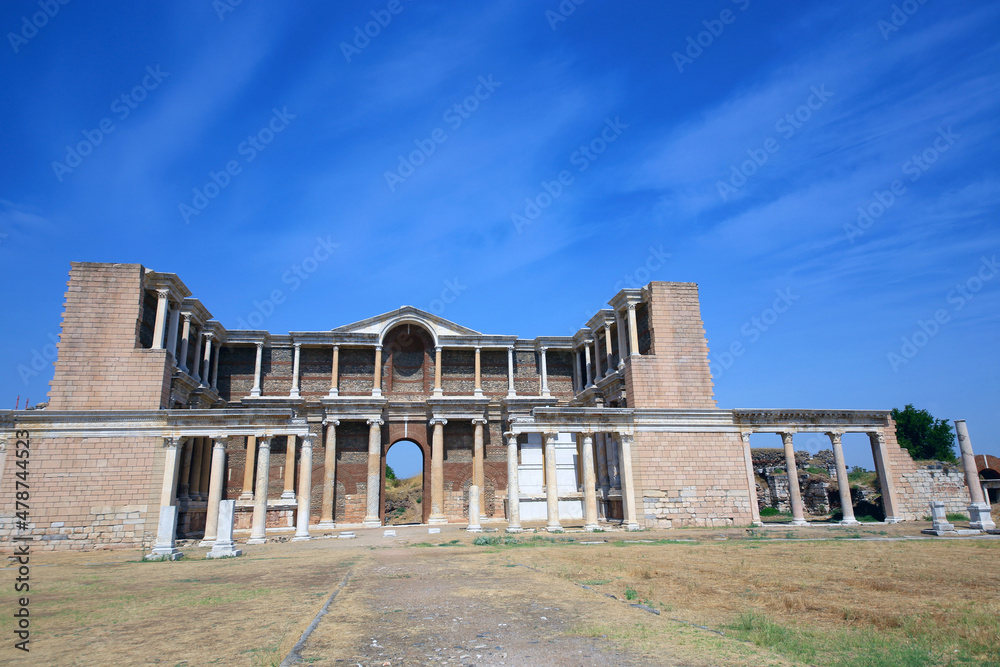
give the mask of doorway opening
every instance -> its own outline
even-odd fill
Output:
[[[386,465],[384,473],[384,525],[396,525],[419,524],[424,522],[424,506],[426,502],[424,496],[424,455],[420,446],[411,440],[401,440],[390,446],[386,453]]]

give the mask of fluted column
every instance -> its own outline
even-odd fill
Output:
[[[620,459],[620,473],[624,513],[624,522],[627,530],[637,530],[641,528],[637,521],[635,489],[631,453],[631,447],[633,438],[632,434],[621,434],[620,439],[621,452]]]
[[[299,398],[300,396],[299,380],[300,370],[300,361],[301,343],[294,343],[293,362],[293,367],[291,387],[289,397],[292,398]]]
[[[600,359],[599,336],[597,331],[595,331],[593,341],[593,350],[594,358],[593,362],[594,366],[594,384],[602,377],[602,368]]]
[[[760,515],[756,490],[756,480],[755,478],[750,445],[750,432],[741,432],[741,438],[743,446],[746,473],[748,484],[751,519],[751,524],[757,526],[762,524]]]
[[[792,525],[806,525],[804,518],[804,513],[798,476],[793,444],[793,434],[785,432],[780,434],[783,442],[789,488],[790,501],[793,518]]]
[[[190,500],[190,480],[193,442],[191,438],[185,438],[182,449],[178,500],[181,502],[186,502]]]
[[[169,309],[167,334],[166,335],[166,348],[174,358],[176,363],[178,329],[180,312],[179,307],[173,307]]]
[[[586,373],[585,382],[585,387],[590,387],[593,383],[593,361],[591,355],[591,341],[587,339],[584,343],[585,371]]]
[[[326,420],[327,430],[325,444],[324,473],[324,480],[320,521],[318,525],[319,528],[335,528],[334,515],[334,498],[336,474],[336,428],[341,423],[337,420]]]
[[[210,378],[210,369],[213,343],[214,339],[214,335],[211,331],[204,334],[205,342],[201,378],[201,386],[208,386]]]
[[[272,438],[269,436],[259,437],[257,442],[258,446],[257,467],[258,472],[254,497],[254,508],[253,512],[251,534],[246,544],[261,544],[265,543],[267,502],[269,479],[270,457],[270,449]]]
[[[623,369],[625,365],[626,351],[626,341],[623,321],[619,311],[615,310],[616,327],[618,342],[618,352],[619,356],[618,365],[618,369]]]
[[[546,529],[550,532],[563,530],[559,520],[558,489],[555,443],[557,437],[557,433],[544,433],[544,469],[546,488],[546,496],[547,522]]]
[[[380,418],[366,420],[370,427],[369,434],[368,467],[367,474],[366,501],[366,515],[363,521],[364,526],[372,527],[381,525],[379,505],[382,478],[380,469],[381,461],[381,433],[380,428],[383,422]]]
[[[439,418],[430,419],[430,424],[433,428],[432,439],[431,484],[431,512],[429,518],[429,523],[446,523],[446,518],[443,513],[444,491],[443,469],[444,449],[443,426],[447,423],[447,419]]]
[[[541,397],[549,397],[551,396],[548,385],[546,353],[547,347],[540,347],[540,364],[541,384],[540,393]]]
[[[845,525],[853,525],[858,523],[854,515],[850,484],[846,467],[841,438],[842,434],[838,432],[829,432],[827,434],[831,441],[833,451],[843,517],[841,523]]]
[[[192,362],[192,366],[190,370],[190,376],[201,384],[200,368],[202,357],[202,344],[204,332],[199,329],[195,334],[195,345]]]
[[[289,434],[286,438],[286,445],[284,471],[284,486],[280,499],[285,500],[295,499],[294,481],[295,475],[295,465],[296,445],[297,437]]]
[[[196,437],[192,439],[192,455],[190,469],[189,487],[188,494],[190,500],[195,501],[204,500],[200,493],[200,487],[202,463],[203,459],[202,452],[203,445],[201,437]]]
[[[202,459],[200,472],[199,495],[202,500],[208,500],[209,484],[211,473],[212,443],[211,438],[206,437],[202,439]]]
[[[507,439],[508,489],[508,521],[507,532],[515,533],[522,532],[520,521],[519,504],[518,455],[517,435],[508,431],[505,435]]]
[[[331,375],[331,383],[328,397],[337,397],[339,394],[339,389],[338,385],[339,381],[339,346],[334,344],[333,349]]]
[[[240,496],[240,500],[251,499],[254,497],[253,484],[257,445],[257,440],[256,436],[248,436],[246,451],[246,456],[242,489]]]
[[[223,493],[226,457],[225,448],[226,438],[219,436],[212,438],[213,444],[211,458],[211,468],[205,531],[200,546],[213,546],[217,537],[219,512],[219,508]]]
[[[213,358],[211,375],[210,388],[217,392],[218,390],[217,384],[218,376],[218,372],[219,358],[221,354],[221,343],[217,343],[215,347],[215,354]]]
[[[473,474],[473,484],[478,486],[485,498],[484,453],[484,427],[487,423],[487,419],[473,419],[474,431]],[[480,507],[481,511],[481,518],[485,518],[484,507],[485,503],[481,503]]]
[[[582,450],[583,464],[584,517],[584,531],[591,531],[599,529],[598,520],[596,490],[597,481],[595,472],[593,434],[587,431],[583,436]]]
[[[629,338],[631,349],[630,356],[640,356],[639,351],[639,347],[636,316],[636,305],[633,303],[628,303],[628,318]]]
[[[188,373],[187,360],[191,327],[191,317],[190,313],[182,313],[182,325],[178,363],[179,368],[186,373]]]
[[[606,441],[606,447],[609,481],[611,489],[620,491],[621,487],[617,437],[613,434],[609,433],[605,435]]]
[[[609,322],[605,321],[604,323],[605,343],[605,351],[607,362],[606,376],[610,376],[614,371],[612,364],[612,358],[613,356],[611,338],[611,330]]]
[[[375,366],[373,380],[373,384],[372,397],[381,397],[382,395],[381,385],[382,369],[382,345],[375,345]]]
[[[602,490],[602,496],[605,500],[610,492],[610,483],[607,459],[606,442],[606,435],[600,432],[595,434],[596,453],[597,459],[596,463],[597,475],[597,484]]]
[[[312,485],[312,468],[313,436],[310,434],[303,437],[300,460],[300,465],[296,531],[293,541],[304,541],[310,539],[309,528]]]
[[[169,304],[168,303],[169,289],[157,289],[157,306],[154,325],[153,340],[152,347],[155,349],[163,349],[165,336]]]
[[[256,347],[256,351],[254,377],[254,383],[250,393],[250,397],[257,397],[261,396],[261,377],[262,359],[263,341],[258,341],[255,343]]]
[[[442,383],[442,350],[441,346],[435,346],[435,362],[434,379],[433,396],[438,397],[443,396]]]
[[[514,349],[512,346],[507,348],[508,360],[508,391],[507,396],[511,398],[516,396],[514,365]]]

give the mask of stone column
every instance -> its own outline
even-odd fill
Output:
[[[632,434],[620,434],[621,451],[620,460],[620,478],[622,490],[624,517],[624,521],[627,530],[637,530],[641,528],[637,521],[636,502],[631,453],[631,446],[633,438]]]
[[[786,432],[780,433],[783,443],[788,479],[790,502],[793,518],[791,525],[800,526],[808,524],[804,519],[804,512],[800,489],[793,443],[793,434]]]
[[[518,450],[517,435],[511,432],[504,433],[507,441],[508,487],[508,521],[507,532],[515,533],[522,532],[520,523],[519,502],[518,457]]]
[[[749,494],[751,517],[751,525],[758,526],[762,525],[759,509],[755,478],[750,445],[750,432],[741,432]]]
[[[374,527],[382,525],[379,513],[379,505],[382,477],[380,468],[381,462],[381,434],[380,430],[383,420],[377,418],[366,420],[370,427],[369,436],[368,465],[366,495],[366,515],[363,520],[363,524],[367,527]]]
[[[187,358],[191,326],[191,317],[190,313],[183,313],[183,319],[178,362],[179,368],[186,373],[188,373]]]
[[[195,346],[192,366],[190,376],[201,384],[201,376],[199,370],[201,364],[202,354],[202,341],[204,332],[200,329],[195,335]]]
[[[190,499],[190,482],[193,442],[191,438],[185,438],[183,446],[181,467],[179,481],[180,479],[178,501],[187,503]]]
[[[508,360],[508,390],[507,397],[511,398],[516,396],[514,364],[514,349],[512,346],[507,348]]]
[[[618,352],[619,356],[618,365],[618,369],[623,369],[625,365],[626,351],[626,342],[623,321],[618,310],[616,310],[615,313],[617,337],[618,337]]]
[[[176,545],[175,539],[178,508],[174,503],[175,497],[174,493],[176,488],[179,471],[179,447],[181,442],[180,438],[166,438],[163,444],[165,451],[164,476],[161,488],[161,502],[156,541],[151,553],[145,556],[145,559],[167,559],[174,560],[182,556]]]
[[[633,303],[628,303],[628,318],[629,340],[631,348],[630,355],[633,356],[640,356],[637,330],[636,311],[636,305]]]
[[[207,501],[208,497],[211,468],[212,446],[210,437],[201,438],[202,442],[202,458],[200,472],[200,479],[198,489],[200,498]]]
[[[256,347],[256,352],[254,376],[254,383],[250,393],[250,397],[257,397],[261,396],[261,375],[262,359],[263,341],[258,341],[255,343]]]
[[[879,476],[880,486],[882,491],[883,507],[887,523],[898,523],[902,521],[898,511],[899,505],[895,490],[891,464],[889,460],[884,434],[880,432],[869,432],[869,438],[872,445],[874,462]]]
[[[168,304],[169,289],[157,289],[157,306],[155,318],[152,347],[155,349],[163,349],[167,322],[169,303]]]
[[[563,530],[559,520],[558,491],[555,443],[557,437],[557,433],[544,433],[544,470],[546,487],[547,519],[546,530],[550,532]]]
[[[220,502],[219,523],[219,527],[216,540],[211,551],[206,556],[206,558],[221,558],[236,557],[242,555],[242,551],[235,548],[232,537],[233,529],[233,523],[235,511],[235,500],[225,500]]]
[[[483,396],[481,381],[481,348],[477,346],[475,349],[474,376],[474,396],[479,397]]]
[[[313,436],[310,434],[303,437],[300,462],[297,522],[295,535],[292,541],[304,541],[310,539],[309,529],[310,511],[312,487],[312,468]]]
[[[254,500],[251,534],[246,544],[261,544],[265,543],[267,502],[269,479],[271,436],[258,437],[257,477]]]
[[[599,517],[607,518],[607,511],[606,502],[610,494],[610,482],[607,462],[606,437],[604,433],[596,433],[595,437],[597,464],[597,482],[601,489],[601,494],[599,500]]]
[[[256,436],[248,436],[246,451],[246,457],[242,490],[240,497],[241,500],[253,499],[253,483],[257,444],[257,440]]]
[[[181,438],[165,438],[163,444],[165,452],[164,475],[161,488],[160,506],[174,505],[177,499],[176,492],[180,465],[179,454],[180,446],[182,441]]]
[[[337,420],[326,420],[327,427],[325,445],[324,472],[324,480],[320,521],[318,525],[319,528],[335,528],[334,515],[334,498],[336,474],[336,428],[341,423]]]
[[[210,376],[210,368],[213,342],[214,338],[214,334],[210,332],[204,333],[205,343],[201,377],[201,386],[206,386],[209,384]]]
[[[968,509],[970,516],[970,528],[982,530],[996,530],[996,525],[991,516],[991,506],[986,500],[980,480],[971,442],[965,420],[954,420],[967,485],[969,489],[971,503]]]
[[[225,449],[226,438],[217,436],[212,439],[214,443],[211,456],[211,468],[205,531],[200,546],[213,546],[217,536],[218,527],[219,507],[222,498],[225,481],[226,454]]]
[[[176,363],[177,349],[177,344],[178,328],[180,312],[179,307],[170,308],[167,332],[166,337],[166,348],[174,358]]]
[[[300,357],[301,343],[294,343],[293,362],[293,369],[291,387],[289,397],[292,398],[299,398],[300,396],[299,386],[300,364]]]
[[[435,365],[434,378],[433,397],[439,397],[443,395],[442,384],[442,350],[441,346],[435,346]]]
[[[448,422],[444,418],[432,418],[429,423],[433,427],[432,442],[431,483],[431,512],[429,518],[429,524],[446,523],[447,520],[443,512],[444,492],[443,466],[444,454],[443,426]]]
[[[850,485],[842,445],[842,434],[838,432],[828,432],[827,434],[831,441],[833,451],[843,517],[841,524],[846,525],[854,525],[858,524],[854,514]]]
[[[582,452],[583,460],[584,520],[584,531],[591,531],[599,529],[598,522],[596,488],[597,482],[594,464],[594,450],[592,433],[587,432],[583,434]]]
[[[188,494],[191,501],[199,501],[204,499],[200,493],[200,487],[202,463],[203,459],[202,451],[203,447],[202,438],[196,437],[192,439],[192,454],[190,470],[189,489]]]
[[[474,427],[473,473],[473,484],[479,487],[482,492],[485,488],[484,459],[484,427],[487,423],[487,419],[478,418],[472,420]],[[480,518],[486,518],[484,513]]]
[[[609,482],[611,490],[621,490],[619,457],[618,454],[618,443],[615,434],[608,433],[605,437],[606,439],[606,448]]]
[[[595,330],[593,339],[594,371],[594,383],[596,384],[598,380],[602,377],[602,368],[600,359],[599,338],[598,332]]]
[[[546,347],[541,347],[540,352],[541,389],[540,392],[541,397],[550,397],[551,395],[549,390],[547,378]]]
[[[332,398],[339,396],[339,390],[338,386],[339,382],[339,346],[334,344],[333,349],[331,375],[331,383],[328,396]]]
[[[480,524],[480,487],[474,484],[469,487],[469,524],[466,531],[475,533],[482,532],[482,528]]]
[[[592,342],[588,340],[584,341],[585,381],[584,387],[590,387],[593,383],[593,362],[591,356],[590,343]]]
[[[614,370],[612,364],[612,358],[613,356],[611,338],[611,330],[609,322],[605,321],[604,323],[605,345],[605,351],[607,359],[607,367],[605,375],[610,376]]]
[[[381,387],[382,365],[382,345],[375,345],[375,367],[373,377],[373,384],[372,397],[381,397],[382,395]]]
[[[286,446],[284,472],[284,487],[280,499],[285,500],[295,499],[294,484],[295,470],[296,436],[289,434],[286,438]]]
[[[217,392],[218,390],[217,384],[219,359],[221,352],[221,343],[217,343],[215,347],[215,354],[213,358],[211,375],[210,388]]]

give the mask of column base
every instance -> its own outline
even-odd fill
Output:
[[[428,522],[430,524],[447,524],[447,519],[443,516],[433,516],[433,515],[429,517]]]
[[[473,533],[479,533],[483,532],[483,530],[481,526],[477,525],[471,525],[466,528],[467,533],[468,532]]]
[[[253,500],[253,494],[249,492],[242,492],[238,498],[238,500]]]
[[[322,521],[317,524],[317,528],[322,529],[335,529],[337,525],[333,522]]]
[[[797,520],[793,520],[790,524],[790,525],[795,526],[806,526],[809,524],[803,519],[799,519]]]
[[[329,398],[335,398],[339,397],[339,391],[335,389],[331,389],[327,396]]]
[[[516,392],[512,391],[508,391],[507,396],[507,398],[514,398],[517,396]]]
[[[639,531],[643,530],[642,526],[636,523],[630,523],[625,526],[626,530],[631,531]]]
[[[970,504],[967,509],[970,517],[970,528],[981,530],[992,530],[996,529],[996,525],[991,516],[991,506],[984,503],[982,504]]]
[[[297,535],[292,538],[291,541],[295,542],[302,541],[307,541],[312,539],[311,535],[305,534],[307,535]]]
[[[214,547],[216,542],[216,540],[215,539],[209,540],[204,540],[203,538],[203,540],[199,542],[198,546],[201,547]]]
[[[443,390],[441,389],[437,389],[437,388],[432,391],[432,396],[436,398],[444,396],[443,395]]]
[[[371,396],[374,398],[378,398],[382,397],[382,394],[381,389],[373,389]]]
[[[378,527],[382,526],[382,521],[376,518],[366,517],[361,524],[365,527]]]
[[[247,540],[246,545],[257,545],[266,543],[266,538],[262,537],[257,538],[252,537]]]
[[[251,390],[250,397],[255,398],[262,396],[260,390]]]
[[[481,389],[477,389],[475,390],[474,391],[474,397],[483,397],[484,395],[483,391]]]
[[[559,524],[555,524],[546,526],[546,531],[551,532],[563,532],[564,528]]]
[[[763,522],[759,521],[753,521],[755,522],[751,522],[750,526],[753,527],[763,527]]]
[[[505,530],[505,532],[510,533],[522,533],[523,529],[519,526],[508,526]]]
[[[903,519],[900,517],[888,516],[884,519],[887,524],[891,524],[902,523]]]
[[[600,530],[600,526],[597,524],[588,524],[584,526],[584,531],[587,532],[593,532],[599,530]]]
[[[174,547],[154,547],[151,553],[144,556],[144,560],[178,560],[183,557],[183,553],[178,549]]]
[[[242,556],[242,550],[230,548],[217,550],[214,548],[210,553],[206,554],[206,558],[228,558]]]
[[[280,499],[283,500],[295,500],[295,495],[294,491],[286,491],[281,494]]]
[[[853,518],[849,519],[845,519],[839,522],[840,525],[860,525],[860,522]]]
[[[299,393],[297,392],[291,392],[288,397],[290,398],[297,399],[301,397]]]

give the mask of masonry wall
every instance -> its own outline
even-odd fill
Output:
[[[680,433],[639,431],[635,434],[632,451],[633,473],[636,483],[636,505],[638,520],[648,528],[665,528],[689,526],[714,527],[749,525],[752,520],[749,492],[742,441],[738,433]]]
[[[930,515],[929,502],[937,500],[945,502],[946,511],[966,513],[970,498],[960,464],[937,464],[937,462],[914,462],[908,451],[899,446],[895,432],[895,424],[890,418],[885,434],[887,457],[890,464],[898,504],[897,513],[903,520],[918,520]]]
[[[159,409],[167,406],[172,368],[167,351],[139,347],[143,316],[144,270],[140,264],[102,264],[73,262],[65,296],[61,333],[53,379],[50,383],[49,410],[126,410]]]

